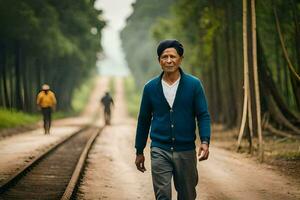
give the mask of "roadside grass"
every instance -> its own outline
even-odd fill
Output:
[[[22,125],[31,124],[36,122],[39,121],[40,118],[38,114],[29,114],[19,111],[13,110],[15,109],[9,110],[4,108],[0,108],[0,129],[9,128]]]
[[[127,108],[128,113],[130,117],[137,118],[137,117],[139,110],[140,103],[141,97],[141,91],[138,90],[135,84],[134,78],[131,76],[127,76],[129,77],[125,78],[125,93]]]
[[[276,158],[278,159],[293,160],[299,160],[300,162],[300,151],[296,152],[289,152],[277,153]]]
[[[282,138],[266,137],[265,140],[265,152],[266,156],[271,157],[275,159],[284,160],[298,160],[300,163],[300,139]]]

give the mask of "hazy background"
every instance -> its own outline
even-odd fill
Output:
[[[132,9],[131,4],[136,0],[124,0],[120,1],[116,0],[98,0],[95,4],[95,8],[103,10],[103,19],[107,22],[107,26],[102,30],[102,39],[101,43],[103,47],[103,51],[104,59],[98,60],[97,65],[99,72],[103,75],[112,75],[123,76],[129,74],[129,70],[127,64],[125,60],[123,51],[121,47],[120,31],[125,25],[126,18],[132,13]]]

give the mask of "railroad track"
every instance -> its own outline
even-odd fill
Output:
[[[90,126],[82,129],[53,147],[36,158],[6,181],[3,185],[0,186],[0,200],[9,200],[28,199],[32,200],[37,199],[41,200],[45,199],[49,199],[53,200],[58,199],[72,199],[75,192],[77,183],[83,170],[84,164],[90,148],[98,135],[103,129]]]

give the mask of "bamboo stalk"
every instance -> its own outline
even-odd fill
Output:
[[[251,0],[251,7],[252,27],[252,49],[253,61],[254,79],[255,93],[256,109],[257,129],[258,133],[259,145],[259,153],[260,161],[263,162],[264,158],[264,152],[263,141],[261,125],[261,115],[260,98],[259,85],[258,74],[257,55],[257,47],[256,28],[256,17],[255,4],[255,0]]]
[[[247,0],[243,0],[243,48],[244,68],[244,101],[242,118],[237,144],[237,151],[239,150],[245,127],[247,114],[247,106],[249,98],[248,97],[249,82],[248,81],[249,74],[248,69],[248,54],[247,36]]]

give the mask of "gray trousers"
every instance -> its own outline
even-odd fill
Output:
[[[172,200],[171,184],[172,176],[174,180],[174,185],[177,192],[177,200],[195,200],[196,196],[196,190],[195,188],[198,182],[197,161],[196,154],[195,150],[189,151],[176,152],[168,151],[155,147],[151,147],[151,168],[153,185],[156,199],[159,200]]]

